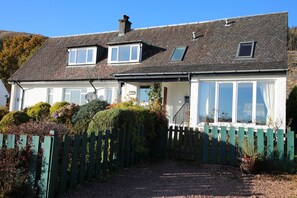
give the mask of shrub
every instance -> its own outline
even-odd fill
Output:
[[[290,119],[292,119],[291,128],[292,130],[296,131],[297,129],[297,86],[295,86],[292,90],[290,94],[288,99],[287,100],[286,108],[287,112],[286,119],[287,117],[287,123],[290,123]]]
[[[67,105],[69,105],[69,103],[64,101],[62,102],[57,102],[53,104],[50,108],[50,116],[53,117],[53,114],[57,112],[62,108]]]
[[[162,131],[167,128],[167,120],[165,114],[161,111],[154,111],[151,109],[143,107],[139,105],[134,101],[123,102],[125,103],[114,104],[110,106],[111,109],[100,111],[96,114],[90,123],[88,129],[88,133],[109,130],[116,129],[120,128],[121,129],[125,128],[131,132],[135,147],[134,149],[138,152],[142,153],[144,152],[148,152],[149,148],[149,143],[158,140]],[[140,137],[137,135],[139,131],[142,126],[144,127],[144,137]]]
[[[17,126],[23,123],[29,122],[30,118],[25,112],[21,111],[13,111],[4,116],[0,122],[0,131],[5,131],[6,128],[10,126],[16,125]]]
[[[9,113],[9,110],[5,107],[0,107],[0,122],[1,120],[5,115]]]
[[[28,197],[29,193],[28,189],[29,189],[28,177],[29,167],[29,161],[31,153],[29,147],[24,148],[26,149],[19,150],[17,146],[15,149],[11,149],[1,148],[0,153],[0,197]]]
[[[69,127],[70,127],[71,118],[79,109],[80,108],[79,105],[72,103],[67,105],[66,105],[61,108],[54,113],[53,114],[53,119],[58,122],[60,123],[64,123],[65,124]]]
[[[32,119],[33,117],[33,120],[44,120],[48,118],[49,118],[49,114],[51,105],[47,103],[43,102],[40,102],[38,103],[33,106],[28,108],[27,113]]]
[[[13,134],[18,135],[22,134],[27,135],[36,135],[40,136],[41,140],[43,141],[44,136],[49,135],[49,133],[52,129],[53,130],[58,133],[59,136],[62,136],[68,134],[72,134],[71,130],[67,128],[64,124],[57,123],[55,122],[35,121],[29,121],[31,122],[24,123],[18,126],[11,126],[6,129],[5,133],[8,134]]]
[[[82,133],[87,131],[88,127],[89,124],[94,115],[99,111],[106,109],[106,108],[108,104],[106,101],[96,100],[94,100],[80,107],[78,111],[72,116],[71,120],[73,127],[74,130],[78,133]]]

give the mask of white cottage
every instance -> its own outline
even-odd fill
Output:
[[[167,112],[170,123],[176,125],[203,126],[205,123],[230,126],[248,126],[264,128],[273,123],[282,123],[281,128],[285,128],[287,52],[287,41],[288,13],[274,13],[270,14],[232,18],[220,20],[135,29],[131,29],[131,23],[128,16],[124,15],[119,21],[119,31],[49,38],[36,54],[23,65],[9,80],[12,86],[10,110],[21,109],[41,101],[50,102],[67,101],[82,104],[86,102],[85,96],[95,96],[111,103],[135,98],[142,102],[148,102],[147,92],[150,86],[157,83],[162,87],[163,105]]]
[[[9,99],[9,94],[1,79],[0,80],[0,106],[6,106],[7,102],[8,97]]]

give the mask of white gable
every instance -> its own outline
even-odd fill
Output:
[[[5,106],[7,101],[7,99],[9,96],[9,94],[1,79],[0,80],[0,106]]]

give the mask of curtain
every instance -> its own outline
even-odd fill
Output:
[[[260,86],[264,102],[267,109],[266,122],[267,125],[269,121],[269,120],[274,118],[274,100],[275,92],[274,83],[272,82],[261,82]]]

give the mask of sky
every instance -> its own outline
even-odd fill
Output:
[[[124,14],[129,16],[132,23],[132,28],[138,28],[195,22],[197,22],[251,15],[266,14],[278,12],[289,12],[289,27],[297,26],[297,0],[199,0],[107,0],[103,1],[99,0],[1,0],[0,7],[0,30],[34,33],[49,37],[111,31],[118,30],[118,21]]]

